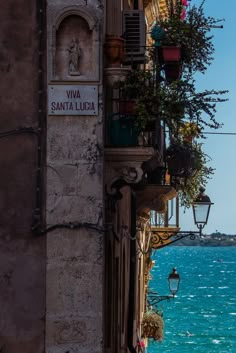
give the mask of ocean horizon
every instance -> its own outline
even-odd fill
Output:
[[[170,295],[167,278],[173,267],[177,267],[176,268],[181,277],[179,289],[176,298],[167,301],[159,302],[158,307],[163,313],[163,317],[165,325],[164,332],[164,338],[162,342],[157,342],[150,339],[147,349],[148,353],[154,353],[158,352],[167,353],[236,353],[236,247],[216,247],[182,246],[175,247],[168,246],[153,253],[152,259],[156,262],[151,272],[151,279],[149,285],[149,289],[156,292],[160,295]]]

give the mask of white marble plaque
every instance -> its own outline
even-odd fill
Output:
[[[98,115],[98,86],[78,85],[48,85],[48,115],[76,115],[78,116],[83,115]]]

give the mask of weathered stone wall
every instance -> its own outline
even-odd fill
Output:
[[[60,111],[60,115],[48,115],[47,130],[47,226],[56,226],[47,236],[47,294],[46,317],[46,353],[78,353],[89,352],[100,353],[103,349],[103,297],[104,257],[104,235],[96,230],[103,226],[103,175],[102,94],[101,76],[102,44],[102,22],[103,10],[100,1],[79,1],[75,0],[63,1],[48,0],[48,84],[60,86],[58,89],[63,91],[65,85],[71,85],[72,90],[80,91],[79,85],[97,87],[98,93],[94,103],[98,105],[98,114],[90,115],[71,115],[67,112]],[[71,68],[71,57],[70,50],[73,40],[80,44],[81,54],[76,65],[76,59]],[[89,223],[94,229],[86,225],[78,228],[83,223]],[[61,100],[59,96],[54,98]]]
[[[36,237],[31,231],[36,200],[37,142],[36,134],[21,133],[20,127],[37,128],[38,124],[38,37],[36,1],[28,0],[2,0],[0,15],[0,71],[1,75],[0,86],[0,168],[1,172],[0,181],[0,306],[0,351],[8,353],[42,353],[44,349],[45,285],[45,256],[46,250],[45,237]],[[9,133],[3,137],[4,131]]]

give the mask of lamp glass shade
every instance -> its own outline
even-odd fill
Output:
[[[204,202],[194,202],[192,205],[193,209],[194,221],[196,225],[201,224],[202,226],[206,225],[208,220],[211,205],[212,204],[208,202],[202,203]]]
[[[175,268],[174,268],[172,272],[169,274],[168,279],[170,292],[171,292],[174,297],[178,290],[179,289],[180,277]]]
[[[205,189],[202,187],[200,187],[199,192],[200,190],[199,194],[195,200],[192,204],[193,209],[194,221],[198,228],[201,229],[207,224],[208,219],[211,205],[213,204],[208,196],[204,193]]]

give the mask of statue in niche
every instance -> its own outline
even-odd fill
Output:
[[[79,69],[79,59],[81,56],[81,49],[79,45],[79,40],[75,38],[73,38],[71,42],[68,50],[69,52],[69,74],[72,75],[81,75]]]

